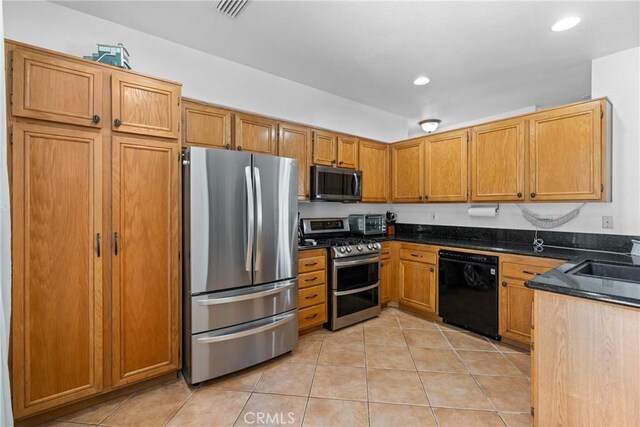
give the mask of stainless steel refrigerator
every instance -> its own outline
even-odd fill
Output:
[[[194,384],[256,364],[292,350],[297,346],[298,337],[297,304],[297,160],[250,153],[191,147],[185,151],[183,163],[184,285],[184,373],[189,383]]]

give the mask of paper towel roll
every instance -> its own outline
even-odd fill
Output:
[[[472,206],[468,208],[468,215],[474,217],[494,217],[497,215],[498,207],[496,206]]]

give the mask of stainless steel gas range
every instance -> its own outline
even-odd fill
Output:
[[[337,330],[361,321],[377,316],[381,310],[379,292],[380,244],[374,240],[360,237],[350,237],[349,218],[309,218],[301,220],[302,235],[306,239],[311,239],[319,245],[330,247],[330,269],[328,294],[329,308],[329,314],[328,329]]]

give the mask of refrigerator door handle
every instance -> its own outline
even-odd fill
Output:
[[[252,265],[251,266],[254,240],[254,199],[251,172],[251,166],[245,166],[245,180],[247,196],[247,243],[245,267],[246,271],[251,271]]]
[[[277,328],[278,327],[293,320],[297,318],[297,314],[296,312],[289,314],[282,317],[278,320],[272,323],[262,326],[226,335],[222,335],[211,337],[205,337],[197,339],[198,343],[205,344],[231,340],[240,338],[256,334],[262,332]]]
[[[276,294],[284,292],[286,290],[294,287],[296,283],[294,281],[283,284],[278,284],[267,290],[259,292],[240,294],[240,295],[217,298],[213,298],[197,300],[196,302],[200,305],[206,306],[224,304],[241,301],[257,299]]]
[[[256,254],[255,271],[260,270],[262,263],[263,237],[263,225],[262,202],[262,193],[260,171],[258,167],[254,167],[254,171],[256,191],[256,211],[257,215],[256,238]]]

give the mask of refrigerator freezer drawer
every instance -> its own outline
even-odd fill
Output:
[[[230,291],[219,292],[212,294],[193,296],[191,300],[191,329],[190,333],[194,334],[240,324],[276,315],[297,308],[298,300],[298,292],[297,279],[257,286],[252,286]]]
[[[185,373],[189,383],[194,384],[239,370],[259,363],[293,350],[298,345],[297,320],[297,310],[237,326],[211,332],[191,336],[191,360],[187,362]]]

